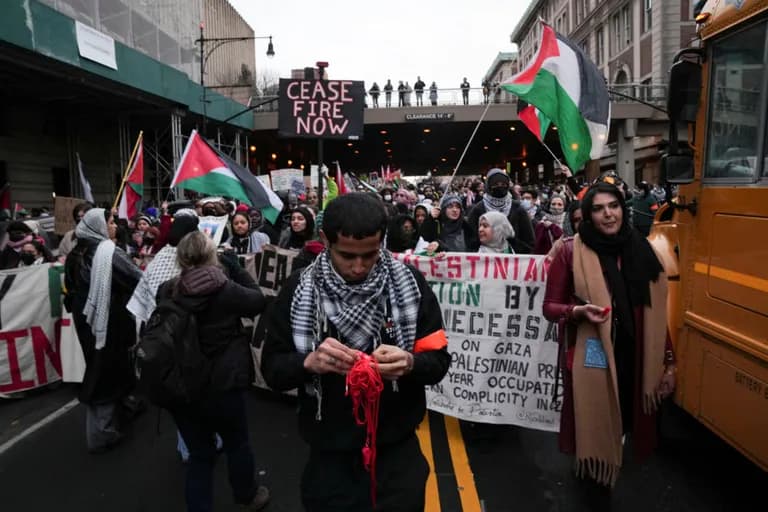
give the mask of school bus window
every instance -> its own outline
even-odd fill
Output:
[[[768,178],[768,118],[764,122],[766,123],[765,132],[765,141],[763,147],[763,157],[762,178]]]
[[[766,26],[765,22],[712,44],[712,73],[711,84],[713,92],[710,97],[706,166],[704,176],[710,178],[755,178],[759,130],[765,120],[758,107],[762,104],[762,84],[765,77],[765,50]],[[759,44],[744,44],[744,41],[762,42]]]

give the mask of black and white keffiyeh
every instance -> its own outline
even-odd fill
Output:
[[[76,237],[81,240],[91,240],[99,243],[92,262],[89,290],[83,313],[95,338],[95,349],[99,350],[105,346],[107,333],[110,305],[112,277],[112,260],[116,245],[109,238],[104,208],[93,208],[86,213],[78,224],[75,230]]]
[[[374,266],[364,282],[357,284],[349,284],[333,269],[328,250],[324,250],[303,272],[293,297],[290,316],[294,343],[299,353],[309,353],[314,349],[328,322],[336,327],[342,342],[355,349],[366,351],[376,344],[386,320],[388,298],[392,316],[394,337],[398,347],[412,352],[415,340],[417,320],[421,296],[415,277],[405,265],[394,259],[388,251],[381,250],[379,260]]]
[[[508,216],[511,210],[512,202],[512,197],[508,192],[503,198],[497,198],[488,193],[483,195],[483,202],[487,212],[494,211],[502,212],[506,216]]]
[[[127,309],[140,321],[147,322],[156,307],[156,297],[158,289],[163,283],[178,276],[182,271],[177,262],[177,248],[167,244],[157,253],[147,267],[133,294],[127,305]]]

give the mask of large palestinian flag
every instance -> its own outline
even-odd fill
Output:
[[[141,204],[143,196],[144,180],[143,145],[143,140],[139,139],[138,146],[133,163],[125,179],[124,187],[118,208],[118,218],[131,219],[141,211]]]
[[[199,136],[197,131],[193,130],[173,179],[171,187],[180,187],[211,196],[226,196],[261,210],[264,217],[274,224],[283,206],[282,200],[271,190],[267,188],[249,171],[224,154],[218,151]]]
[[[603,147],[607,140],[610,115],[610,103],[604,78],[593,63],[578,46],[554,31],[549,25],[542,22],[542,36],[538,52],[528,67],[501,84],[501,87],[538,109],[543,116],[550,120],[557,126],[561,145],[565,159],[574,173],[580,171],[588,160],[600,158]]]

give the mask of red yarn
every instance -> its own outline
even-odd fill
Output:
[[[362,455],[364,467],[371,474],[371,494],[373,506],[375,509],[376,497],[376,479],[375,475],[376,453],[376,435],[378,422],[380,397],[384,387],[382,379],[378,369],[378,363],[372,356],[361,353],[346,376],[346,395],[351,397],[356,424],[366,426],[366,440],[362,450]]]

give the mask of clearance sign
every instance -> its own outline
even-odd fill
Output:
[[[279,107],[278,136],[285,137],[360,140],[363,135],[364,86],[362,81],[281,79],[279,87]]]

